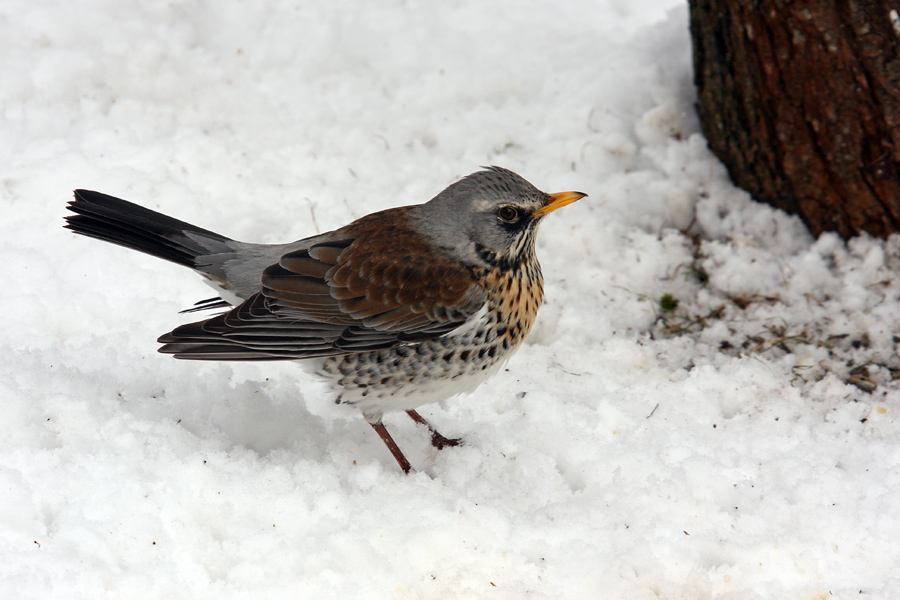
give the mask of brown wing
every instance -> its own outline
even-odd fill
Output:
[[[408,207],[371,214],[335,232],[328,240],[287,254],[263,272],[262,290],[231,311],[207,320],[182,326],[160,338],[160,352],[174,354],[178,358],[220,360],[271,360],[326,356],[377,349],[435,338],[460,326],[485,303],[485,292],[476,282],[471,271],[452,259],[436,256],[406,222]]]

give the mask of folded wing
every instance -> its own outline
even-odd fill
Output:
[[[177,358],[207,360],[276,360],[321,357],[385,348],[432,339],[460,327],[484,305],[486,296],[470,270],[451,259],[437,256],[406,223],[406,207],[371,214],[304,249],[291,251],[263,272],[260,291],[230,311],[207,320],[184,325],[161,337],[160,352],[174,354]]]

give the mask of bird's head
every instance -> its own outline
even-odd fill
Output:
[[[539,222],[550,212],[579,200],[587,195],[580,192],[543,193],[516,173],[500,167],[490,167],[466,177],[448,187],[429,202],[417,207],[412,214],[414,227],[431,242],[454,257],[470,265],[506,269],[515,268],[533,256],[535,236]]]

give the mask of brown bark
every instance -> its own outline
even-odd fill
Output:
[[[823,231],[835,231],[846,238],[865,231],[882,238],[900,229],[900,3],[877,0],[755,0],[690,0],[698,113],[711,150],[724,162],[733,181],[758,199],[800,216],[816,236]]]

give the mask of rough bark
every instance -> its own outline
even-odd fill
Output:
[[[814,234],[833,230],[846,238],[865,231],[882,238],[900,229],[900,3],[877,0],[841,0],[826,2],[811,0],[690,0],[698,113],[711,150],[724,162],[733,181],[758,199],[800,216]]]

